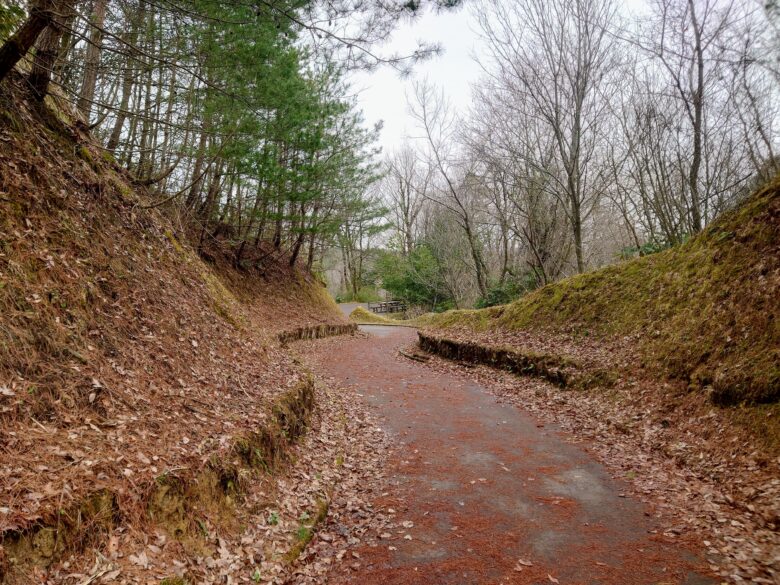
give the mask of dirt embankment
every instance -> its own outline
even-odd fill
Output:
[[[216,242],[204,262],[147,196],[69,115],[68,106],[49,97],[42,109],[24,99],[23,88],[6,82],[0,94],[0,445],[0,581],[20,583],[75,574],[106,573],[185,574],[214,551],[216,536],[237,535],[249,486],[268,484],[267,472],[279,466],[311,420],[317,404],[313,383],[293,358],[279,347],[278,336],[310,327],[327,332],[350,328],[323,287],[313,276],[286,268],[286,262],[269,260],[246,271],[235,270],[220,255]],[[148,558],[149,535],[157,534],[153,552],[168,560],[156,566]]]

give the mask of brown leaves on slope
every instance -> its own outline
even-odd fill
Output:
[[[161,549],[154,536],[144,537],[149,521],[146,499],[161,479],[184,482],[215,461],[229,460],[234,440],[262,426],[272,402],[304,376],[300,367],[273,341],[276,331],[306,322],[319,308],[295,305],[312,301],[322,293],[320,284],[288,274],[289,289],[277,290],[274,298],[252,298],[274,289],[273,279],[242,292],[240,302],[218,274],[173,236],[171,223],[156,211],[140,208],[145,196],[132,188],[129,177],[79,130],[65,126],[55,114],[31,108],[4,84],[0,95],[0,394],[0,533],[12,543],[16,532],[57,524],[64,514],[76,513],[96,492],[112,494],[110,515],[123,530],[116,535],[120,553],[139,538]],[[81,541],[79,546],[108,551],[106,526]],[[156,551],[143,549],[134,557],[150,567]],[[67,552],[55,547],[45,565]],[[247,276],[234,272],[230,286]]]
[[[202,535],[197,553],[163,533],[121,528],[114,531],[94,564],[83,563],[78,570],[64,565],[48,575],[49,584],[95,576],[94,583],[148,583],[178,576],[197,584],[258,582],[272,584],[295,583],[321,583],[333,566],[343,560],[346,547],[360,539],[365,530],[360,526],[373,516],[370,503],[382,482],[380,470],[387,450],[386,438],[370,415],[346,393],[319,384],[317,392],[319,406],[311,429],[293,450],[294,467],[276,477],[260,475],[250,478],[241,506],[236,511],[243,531],[224,531],[209,517],[199,519]],[[312,538],[295,560],[288,556],[303,538]],[[312,525],[315,515],[323,503],[327,503],[327,515],[320,523]]]

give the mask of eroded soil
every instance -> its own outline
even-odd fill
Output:
[[[627,496],[625,486],[610,477],[605,468],[554,426],[541,424],[517,407],[500,403],[479,384],[436,371],[398,355],[398,348],[414,341],[414,329],[373,326],[368,337],[341,338],[329,351],[314,353],[313,366],[320,374],[331,378],[369,404],[398,447],[386,470],[391,479],[382,496],[373,504],[377,513],[388,514],[397,521],[383,532],[363,538],[331,572],[329,583],[524,584],[671,584],[702,585],[716,582],[707,576],[706,565],[692,553],[683,538],[672,541],[661,534],[653,510]]]

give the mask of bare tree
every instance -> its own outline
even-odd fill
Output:
[[[443,94],[425,81],[415,84],[413,100],[410,104],[410,110],[413,117],[418,123],[423,135],[422,139],[426,145],[425,154],[427,161],[437,174],[438,181],[427,196],[453,213],[465,233],[468,243],[478,289],[483,296],[488,292],[488,272],[482,251],[482,244],[478,236],[473,203],[470,197],[470,169],[464,167],[457,158],[456,121]]]
[[[681,200],[687,208],[688,233],[697,233],[727,205],[728,195],[745,176],[739,177],[740,170],[744,168],[739,160],[744,151],[734,133],[738,128],[733,122],[748,113],[744,107],[735,107],[736,93],[741,89],[739,84],[724,83],[730,63],[749,67],[750,49],[743,44],[749,38],[739,29],[756,18],[759,10],[728,0],[657,0],[653,5],[653,16],[639,44],[659,65],[665,77],[659,86],[651,89],[659,94],[673,96],[682,108],[677,123],[684,122],[685,131],[679,133],[679,164],[683,169],[686,179],[680,190]],[[752,94],[748,86],[748,103]],[[742,36],[742,44],[735,36]]]
[[[653,250],[659,245],[676,244],[695,233],[736,200],[744,190],[745,181],[762,169],[770,169],[776,147],[771,127],[776,117],[777,87],[758,66],[758,42],[766,25],[761,11],[731,2],[710,1],[693,4],[685,0],[665,0],[654,3],[654,17],[642,25],[639,31],[625,30],[621,32],[636,55],[621,67],[622,89],[612,100],[613,134],[621,138],[609,144],[613,180],[606,191],[619,209],[638,249],[647,241]]]
[[[577,271],[584,272],[586,264],[583,243],[583,227],[599,197],[603,180],[596,163],[600,134],[600,123],[606,110],[602,92],[613,62],[607,29],[616,10],[611,1],[583,0],[525,0],[517,3],[491,3],[489,10],[478,13],[481,28],[490,50],[491,62],[486,65],[495,79],[518,96],[527,116],[540,122],[555,139],[557,165],[544,169],[559,186],[558,195],[565,202],[574,241]]]
[[[416,152],[407,144],[406,146],[389,156],[386,161],[385,175],[379,186],[383,196],[388,204],[391,222],[400,236],[403,254],[408,257],[413,250],[419,238],[419,219],[432,178],[432,169],[421,161]]]
[[[567,216],[554,179],[555,153],[556,149],[553,137],[531,117],[519,101],[524,99],[499,81],[489,77],[476,89],[471,118],[463,135],[468,154],[474,161],[484,187],[489,209],[499,235],[500,248],[497,252],[500,260],[502,276],[510,275],[517,280],[528,270],[538,284],[547,284],[560,276],[570,255],[571,249]]]
[[[86,50],[83,79],[77,107],[85,119],[89,121],[94,99],[102,48],[103,29],[105,21],[108,0],[95,0],[91,21],[91,32]]]

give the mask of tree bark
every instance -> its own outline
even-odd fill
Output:
[[[192,176],[193,181],[186,199],[185,205],[187,209],[193,209],[199,199],[202,180],[202,169],[206,156],[206,147],[209,135],[210,127],[210,118],[206,117],[204,120]]]
[[[697,18],[693,1],[687,0],[691,14],[695,43],[696,89],[692,92],[693,112],[693,146],[692,161],[689,176],[689,185],[691,200],[691,216],[692,228],[695,233],[700,232],[703,226],[700,204],[699,178],[702,156],[703,114],[704,84],[704,57],[702,43],[701,30]]]
[[[300,219],[299,232],[294,241],[289,262],[289,266],[294,267],[299,255],[302,247],[305,241],[305,204],[301,202],[300,209]]]
[[[107,151],[114,154],[119,144],[123,127],[126,120],[131,96],[133,92],[134,73],[133,58],[128,58],[123,71],[122,94],[121,100],[112,131],[106,146]],[[134,19],[131,24],[131,29],[127,37],[130,46],[134,45],[137,26]]]
[[[64,32],[63,21],[74,9],[74,0],[62,0],[51,5],[50,17],[45,28],[37,40],[35,57],[29,77],[29,83],[35,97],[41,101],[47,96],[52,72],[55,67],[60,49],[60,41]]]
[[[32,4],[29,16],[16,33],[7,40],[0,48],[0,82],[4,79],[13,68],[31,49],[40,35],[54,20],[54,0],[38,0]]]
[[[307,271],[311,271],[313,266],[315,250],[317,229],[316,230],[319,211],[319,203],[315,203],[312,214],[311,229],[309,235],[307,263],[306,263]]]
[[[79,111],[87,122],[89,122],[93,104],[102,49],[102,40],[103,34],[102,29],[104,25],[108,0],[96,0],[91,20],[92,28],[85,56],[84,74],[77,107]]]

